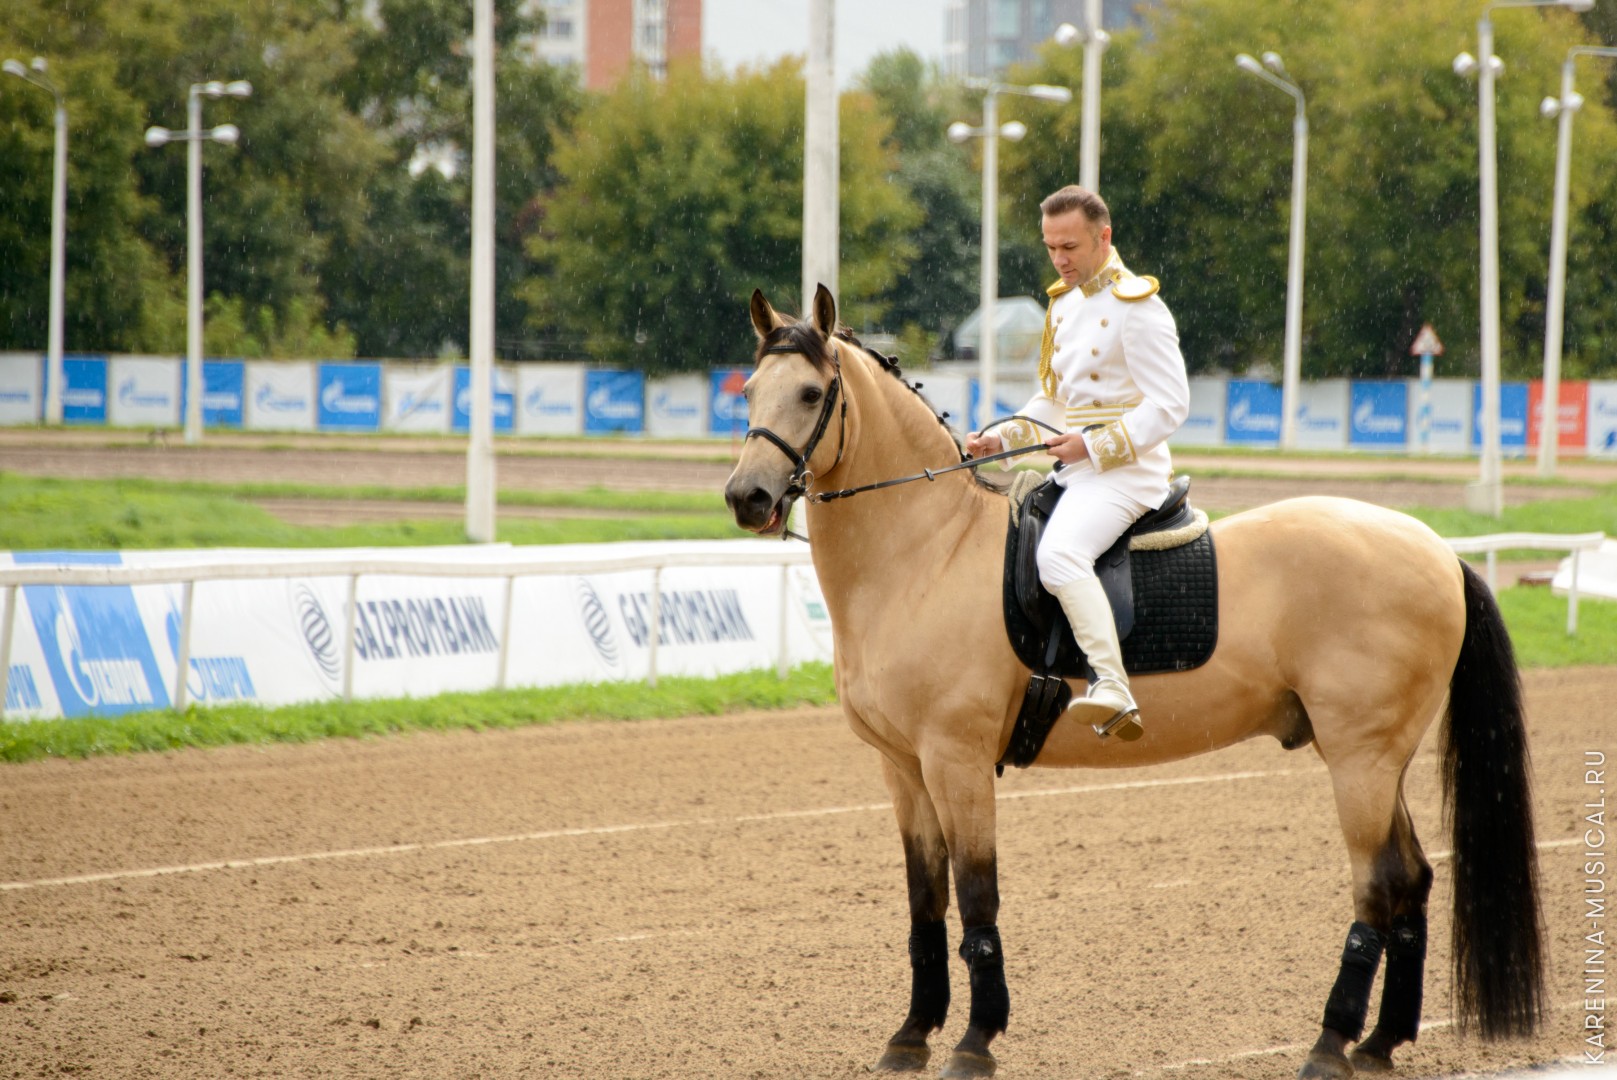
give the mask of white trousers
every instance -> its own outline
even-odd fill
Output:
[[[1094,576],[1094,562],[1138,519],[1153,508],[1118,490],[1095,473],[1073,475],[1066,481],[1066,490],[1048,521],[1037,552],[1037,561],[1041,583],[1051,592],[1073,581]]]

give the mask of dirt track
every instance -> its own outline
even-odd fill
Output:
[[[829,709],[789,713],[395,738],[4,767],[0,785],[0,1077],[860,1077],[904,1014],[906,909],[899,848],[874,757]],[[1010,1032],[996,1044],[1003,1078],[1161,1077],[1218,1080],[1291,1077],[1316,1028],[1350,916],[1345,859],[1323,770],[1311,750],[1286,753],[1267,740],[1150,771],[1010,773],[1001,783],[1002,925],[1014,1004]],[[1497,1047],[1459,1039],[1447,1024],[1448,863],[1438,859],[1425,1029],[1400,1075],[1424,1078],[1569,1057],[1580,1052],[1580,849],[1560,844],[1578,831],[1584,750],[1617,752],[1611,720],[1617,669],[1528,674],[1542,851],[1543,896],[1552,937],[1551,1024],[1539,1040]],[[1431,736],[1410,776],[1411,806],[1430,852],[1443,851]],[[965,1024],[964,976],[957,963],[952,1020],[933,1044],[948,1047]]]

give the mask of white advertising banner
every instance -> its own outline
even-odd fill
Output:
[[[911,380],[921,385],[921,393],[938,414],[947,414],[944,421],[956,433],[962,436],[968,432],[967,422],[972,393],[972,379],[969,375],[938,372],[920,372]]]
[[[583,431],[584,369],[581,365],[545,363],[525,363],[518,367],[516,432],[521,435],[580,435]]]
[[[246,367],[245,428],[256,430],[310,431],[316,428],[315,364],[305,361],[286,362],[248,361]]]
[[[37,423],[43,415],[43,401],[44,357],[37,353],[0,352],[0,426]]]
[[[357,698],[431,695],[456,690],[486,690],[499,686],[502,652],[508,649],[507,685],[527,686],[642,679],[650,672],[653,634],[658,674],[705,676],[775,666],[783,648],[790,663],[831,659],[829,619],[811,565],[735,565],[735,554],[778,553],[778,540],[662,542],[517,548],[491,545],[406,550],[0,553],[0,569],[36,565],[161,566],[237,563],[284,565],[283,578],[204,581],[195,585],[186,696],[198,705],[243,700],[269,705],[341,697],[346,679],[348,577],[299,574],[299,564],[335,560],[441,562],[454,567],[499,562],[601,564],[592,573],[529,573],[515,580],[509,619],[505,577],[394,576],[372,570],[359,578],[352,634],[352,694]],[[184,587],[178,583],[113,586],[24,585],[19,589],[4,711],[5,718],[102,715],[169,707],[174,701]],[[655,598],[653,570],[613,570],[613,561],[670,554],[708,558],[712,565],[664,568]]]
[[[1434,453],[1470,455],[1472,451],[1470,440],[1473,404],[1472,400],[1474,381],[1467,379],[1433,379],[1430,393],[1431,425],[1428,450]],[[1421,392],[1419,379],[1409,379],[1408,383],[1409,425],[1408,452],[1420,453],[1418,424]]]
[[[1194,377],[1189,380],[1190,402],[1186,421],[1170,439],[1170,446],[1221,446],[1224,440],[1227,388],[1227,380],[1222,378]]]
[[[387,431],[425,433],[446,433],[449,429],[450,398],[453,369],[452,365],[389,365],[384,368],[382,427]]]
[[[708,429],[707,404],[709,381],[707,375],[687,374],[648,380],[646,391],[646,429],[648,434],[657,437],[704,437]]]
[[[175,427],[181,424],[181,382],[182,362],[172,358],[141,356],[114,356],[109,359],[108,423],[113,426],[142,426]]]
[[[1298,413],[1296,421],[1296,441],[1298,448],[1314,450],[1345,450],[1348,443],[1349,385],[1346,379],[1330,379],[1316,382],[1302,382],[1298,389]]]
[[[1617,456],[1617,381],[1590,381],[1588,391],[1587,451],[1590,455]]]

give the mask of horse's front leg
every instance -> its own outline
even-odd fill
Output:
[[[904,848],[911,921],[909,944],[912,980],[909,1010],[903,1025],[891,1039],[876,1067],[879,1071],[907,1072],[923,1070],[929,1058],[928,1036],[944,1024],[950,1000],[949,961],[945,916],[948,905],[948,852],[934,807],[922,783],[918,764],[899,765],[884,756],[884,777],[890,790]]]
[[[923,774],[949,850],[963,932],[959,953],[967,966],[970,979],[971,1001],[967,1030],[940,1075],[945,1080],[992,1077],[997,1064],[988,1046],[1007,1026],[1010,1005],[997,922],[999,904],[996,852],[996,811],[992,760],[972,753],[969,746],[957,743],[923,759]]]

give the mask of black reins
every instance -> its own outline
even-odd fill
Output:
[[[841,389],[842,378],[839,352],[834,341],[829,341],[835,374],[827,389],[826,397],[814,429],[803,450],[799,451],[769,428],[749,426],[743,441],[759,436],[772,443],[793,462],[794,468],[783,495],[794,499],[805,498],[811,503],[823,503],[922,480],[935,481],[938,476],[1049,449],[1046,442],[978,458],[963,457],[960,463],[937,469],[925,469],[918,474],[875,482],[856,487],[810,494],[808,490],[815,478],[808,465],[828,427],[832,411],[840,403],[839,447],[833,469],[841,462],[846,445],[846,422],[847,400]],[[1057,434],[1063,433],[1059,429],[1035,418],[1019,414],[1014,414],[985,425],[985,429],[1014,420],[1022,420]],[[763,355],[797,353],[802,351],[797,345],[781,344],[763,350]],[[782,538],[807,539],[786,528]]]

